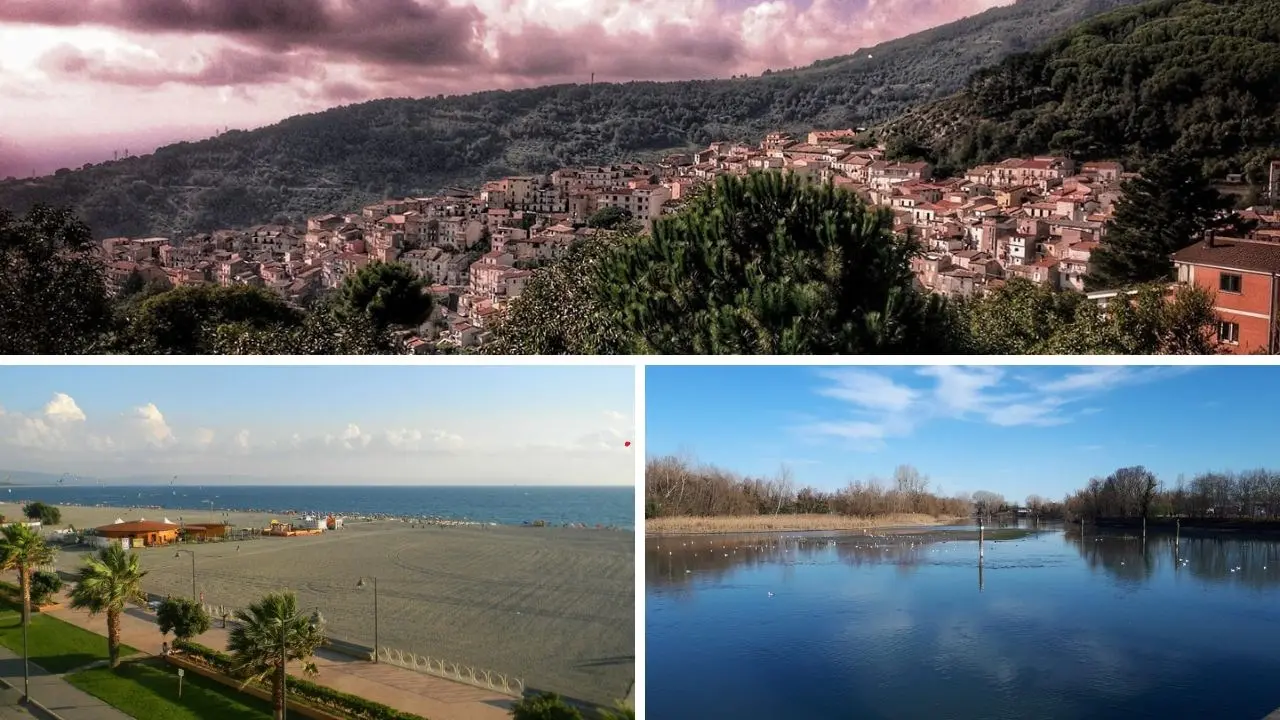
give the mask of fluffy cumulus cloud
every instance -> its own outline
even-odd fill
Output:
[[[17,412],[0,412],[0,443],[15,445],[19,447],[43,450],[60,450],[68,445],[69,440],[83,434],[83,427],[87,418],[74,399],[65,393],[56,392],[40,412],[28,414]]]
[[[139,425],[142,437],[146,443],[155,447],[166,447],[177,441],[173,433],[160,410],[152,402],[140,407],[134,409],[134,417]]]
[[[145,113],[148,123],[195,124],[201,116],[266,122],[291,113],[376,97],[425,95],[587,80],[683,79],[725,76],[802,65],[974,14],[1012,0],[519,0],[30,0],[5,0],[0,3],[0,62],[15,81],[2,85],[9,97],[31,92],[49,108],[65,85],[65,102],[83,98],[87,88],[112,88],[119,99],[98,108],[103,117]]]
[[[86,416],[74,399],[63,393],[55,393],[53,397],[45,407],[44,416],[52,422],[60,424],[82,422],[86,421]]]

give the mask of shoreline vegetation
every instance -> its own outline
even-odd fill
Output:
[[[645,535],[727,534],[731,533],[907,529],[914,531],[965,520],[977,514],[990,516],[1008,505],[1002,496],[991,492],[959,493],[948,498],[930,490],[931,480],[909,464],[897,467],[891,479],[870,478],[850,481],[845,487],[830,492],[809,486],[797,486],[789,469],[785,466],[773,477],[748,477],[697,461],[693,457],[667,456],[647,460],[645,478]]]
[[[891,515],[866,517],[825,514],[789,514],[745,516],[687,516],[650,518],[645,521],[646,536],[732,534],[745,533],[876,530],[882,533],[887,530],[908,532],[967,521],[965,516],[937,516],[920,513],[896,513]]]

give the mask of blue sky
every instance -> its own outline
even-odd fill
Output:
[[[624,447],[634,427],[634,371],[629,367],[532,367],[528,366],[400,367],[358,366],[310,367],[196,366],[48,367],[0,367],[0,469],[80,474],[109,477],[155,474],[247,475],[262,479],[349,480],[352,476],[392,483],[430,483],[633,484],[633,449]]]
[[[800,483],[832,490],[853,479],[890,477],[898,464],[913,464],[947,495],[988,489],[1018,502],[1033,493],[1056,499],[1117,467],[1142,464],[1172,485],[1181,473],[1280,465],[1274,409],[1280,406],[1280,367],[766,367],[648,367],[646,374],[646,455],[689,454],[702,461],[745,474],[773,474],[785,463]]]

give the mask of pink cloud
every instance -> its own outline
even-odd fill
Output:
[[[296,114],[379,97],[412,97],[585,81],[594,73],[597,81],[665,80],[721,77],[803,65],[971,15],[1013,0],[0,0],[0,92],[13,107],[0,121],[0,133],[23,139],[51,138],[55,128],[107,137],[145,127],[253,127]],[[90,47],[73,39],[31,46],[25,55],[4,39],[53,28],[57,34],[96,33],[119,41]],[[87,120],[81,109],[91,106],[95,113]]]

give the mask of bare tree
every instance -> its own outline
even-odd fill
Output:
[[[1001,507],[1005,504],[1004,498],[997,493],[983,490],[973,493],[973,501],[975,510],[980,517],[989,517],[998,512]]]
[[[927,492],[929,485],[929,478],[923,475],[914,467],[910,465],[900,465],[895,469],[894,480],[896,492],[909,503],[909,510],[916,512],[921,511],[921,501]]]

